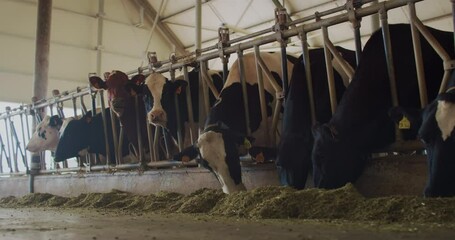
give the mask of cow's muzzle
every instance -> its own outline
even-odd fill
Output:
[[[119,117],[123,116],[125,104],[123,99],[121,98],[114,98],[111,102],[111,106],[114,113]]]
[[[147,115],[148,121],[150,124],[162,126],[162,127],[166,127],[167,119],[167,118],[166,114],[164,110],[151,110]]]

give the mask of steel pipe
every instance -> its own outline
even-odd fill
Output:
[[[180,108],[177,94],[174,94],[174,105],[176,113],[177,129],[177,138],[179,151],[182,151],[184,146],[183,147],[182,128],[182,124],[180,116]],[[171,81],[174,82],[175,82],[175,70],[170,69],[172,70],[168,71],[170,72]]]
[[[307,87],[309,103],[311,118],[312,127],[316,122],[316,117],[315,106],[313,88],[312,80],[311,67],[307,38],[307,37],[306,33],[302,32],[300,35],[301,42],[303,55],[303,62],[305,69]]]
[[[319,21],[301,25],[275,34],[270,34],[248,42],[244,42],[223,48],[221,53],[225,55],[233,54],[239,50],[244,50],[252,48],[256,45],[261,45],[273,42],[279,37],[287,38],[298,35],[301,32],[311,32],[320,29],[324,26],[330,26],[339,24],[348,21],[349,17],[348,13],[343,13],[336,16],[326,18]],[[388,10],[404,6],[409,2],[414,2],[412,3],[423,1],[421,0],[392,0],[362,8],[356,9],[356,16],[360,18],[366,16],[376,13],[382,8]],[[220,55],[220,50],[218,50],[199,55],[194,53],[180,57],[181,59],[185,58],[190,60],[172,64],[172,69],[177,69],[194,61],[198,62],[218,58]],[[161,73],[169,70],[169,66],[164,66],[153,71]],[[148,67],[144,67],[140,70],[149,71]],[[137,69],[131,72],[136,74]],[[295,20],[293,22],[287,24],[295,24]],[[323,14],[318,13],[318,17]],[[371,1],[363,1],[365,3]],[[227,43],[232,43],[232,40]]]
[[[264,122],[265,126],[265,130],[267,134],[267,138],[266,140],[267,144],[271,144],[271,136],[270,136],[267,112],[267,107],[265,95],[264,84],[263,79],[262,70],[257,60],[260,55],[259,45],[258,47],[257,44],[254,48],[254,52],[256,61],[256,67],[258,86],[259,96],[261,113],[262,121]]]
[[[188,116],[189,128],[190,138],[191,144],[194,144],[197,133],[193,133],[193,130],[195,126],[193,108],[193,102],[191,92],[191,83],[189,79],[188,70],[187,66],[184,66],[183,69],[184,76],[183,76],[185,81],[189,84],[188,85],[186,88],[186,101],[188,112]]]
[[[382,30],[386,61],[388,73],[391,95],[392,105],[394,106],[398,106],[399,104],[398,100],[398,96],[396,84],[395,72],[395,68],[393,62],[393,58],[391,42],[390,36],[389,25],[387,19],[388,18],[386,9],[384,8],[379,11]]]
[[[242,93],[244,109],[245,119],[245,127],[247,136],[251,136],[250,119],[249,112],[248,95],[246,82],[245,75],[245,71],[243,58],[243,54],[242,50],[237,52],[238,58],[238,65],[239,71],[240,77],[239,75],[241,85],[242,87]]]
[[[324,44],[324,50],[326,69],[330,99],[332,115],[335,112],[337,105],[336,87],[335,86],[333,68],[331,59],[332,59],[330,51],[328,45],[329,40],[328,35],[328,31],[327,27],[323,26],[322,29]]]
[[[420,96],[421,107],[424,108],[428,103],[427,89],[426,85],[424,68],[423,64],[423,60],[421,47],[420,36],[419,32],[413,20],[411,20],[411,30],[415,60],[419,90]],[[410,19],[417,19],[416,12],[414,3],[410,2],[408,4],[410,15]]]

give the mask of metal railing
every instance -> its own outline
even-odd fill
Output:
[[[201,70],[199,83],[207,90],[199,91],[199,99],[204,100],[203,107],[199,112],[204,111],[206,116],[209,109],[207,91],[212,91],[215,96],[219,95],[206,73],[209,60],[220,58],[223,64],[223,79],[226,80],[229,55],[237,53],[240,72],[244,73],[242,58],[244,50],[252,50],[255,54],[260,95],[261,113],[262,119],[267,117],[265,99],[263,95],[264,81],[268,81],[274,89],[277,100],[273,116],[272,126],[267,126],[273,134],[268,140],[271,144],[276,142],[276,133],[278,126],[280,106],[285,99],[287,89],[286,42],[291,37],[297,36],[301,39],[313,124],[316,120],[307,40],[307,33],[322,29],[323,35],[326,60],[334,54],[338,61],[343,61],[337,55],[328,35],[329,27],[346,22],[352,22],[354,29],[354,38],[358,60],[360,59],[361,47],[359,30],[361,18],[373,14],[380,14],[388,65],[388,70],[391,87],[393,105],[398,105],[393,69],[387,19],[387,11],[404,6],[408,6],[410,13],[414,49],[419,76],[420,93],[422,106],[426,105],[427,101],[422,63],[418,39],[418,33],[422,34],[444,61],[445,74],[439,91],[444,91],[449,76],[448,72],[455,66],[454,62],[429,32],[415,14],[415,3],[423,0],[395,0],[385,1],[365,7],[361,4],[375,2],[371,0],[361,1],[354,1],[348,0],[345,5],[296,20],[291,22],[287,21],[286,11],[282,9],[275,10],[276,24],[271,28],[230,40],[227,29],[219,28],[219,42],[213,46],[197,50],[182,56],[174,56],[168,60],[158,61],[155,55],[149,54],[149,66],[127,72],[128,76],[138,73],[147,74],[151,72],[165,73],[170,71],[171,81],[175,81],[175,70],[183,68],[185,80],[189,82],[187,67],[199,65]],[[41,120],[45,109],[50,109],[51,115],[55,106],[60,116],[64,117],[62,113],[63,103],[70,102],[73,108],[74,116],[77,117],[77,110],[81,108],[84,115],[88,112],[83,99],[90,96],[92,113],[95,115],[97,104],[101,109],[105,133],[113,130],[114,140],[115,156],[106,155],[108,164],[110,159],[115,158],[116,165],[92,165],[69,168],[38,169],[38,173],[44,174],[62,172],[111,171],[137,169],[145,165],[152,168],[183,166],[195,166],[194,162],[184,163],[158,159],[158,140],[161,130],[149,125],[146,131],[138,128],[139,152],[137,164],[126,164],[122,162],[121,144],[123,136],[123,131],[121,126],[118,136],[115,121],[116,115],[111,113],[112,125],[113,129],[107,129],[106,118],[104,114],[105,105],[103,90],[95,90],[88,86],[69,91],[60,92],[55,91],[53,97],[46,99],[36,100],[31,104],[23,105],[0,114],[0,120],[4,120],[6,130],[8,134],[0,137],[0,174],[7,175],[28,173],[30,169],[25,151],[26,135],[29,140],[31,131],[29,121]],[[283,88],[278,85],[260,55],[260,46],[278,41],[281,45]],[[332,112],[336,107],[336,103],[331,62],[327,60],[327,70],[331,98]],[[190,126],[195,124],[192,110],[190,88],[187,87],[187,103]],[[184,147],[182,140],[183,123],[179,122],[178,127],[179,131],[178,140],[180,150]],[[145,131],[148,135],[149,145],[144,147],[141,136]],[[23,136],[18,136],[15,123],[20,120]],[[21,160],[26,167],[25,172],[18,171],[17,162]],[[145,156],[142,147],[149,148],[149,155]],[[105,144],[108,153],[110,146],[105,135]],[[348,68],[343,68],[349,76],[353,75]],[[245,83],[245,77],[242,73],[240,82]],[[138,99],[136,98],[135,110],[138,110]],[[197,133],[192,132],[192,141]],[[3,172],[6,165],[9,173]],[[248,102],[244,102],[247,113]],[[245,125],[249,126],[248,119]],[[177,112],[179,107],[176,103]]]

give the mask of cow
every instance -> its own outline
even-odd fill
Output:
[[[245,144],[250,145],[250,139],[255,138],[254,146],[259,147],[274,147],[274,143],[269,143],[264,139],[264,135],[269,133],[264,131],[265,121],[271,121],[272,109],[271,104],[274,100],[275,92],[270,82],[264,80],[264,87],[266,99],[268,119],[262,119],[260,110],[260,106],[255,57],[253,53],[249,53],[244,55],[245,78],[247,90],[250,123],[249,127],[253,135],[248,136],[246,128],[242,89],[240,80],[238,60],[234,62],[230,70],[225,84],[220,94],[220,98],[210,110],[205,125],[205,129],[194,146],[185,149],[185,152],[192,157],[199,154],[205,166],[215,174],[222,186],[223,191],[227,194],[243,190],[245,190],[241,177],[241,169],[239,155],[239,147]],[[278,84],[281,84],[282,75],[281,70],[281,57],[280,53],[271,53],[263,52],[259,54],[271,72]],[[296,58],[288,55],[287,62],[287,67],[288,76],[292,77],[292,68]]]
[[[183,79],[183,76],[178,77],[174,82],[166,78],[161,73],[152,73],[145,79],[144,100],[146,105],[148,122],[154,125],[163,127],[169,131],[174,139],[177,139],[178,123],[177,121],[180,121],[182,127],[189,122],[187,100],[187,93],[186,88],[189,83],[191,95],[191,102],[194,119],[193,119],[196,124],[199,120],[199,68],[195,68],[188,73],[188,82]],[[214,70],[208,70],[207,74],[219,92],[223,86],[222,72]],[[211,107],[216,99],[213,93],[210,90],[209,95],[209,101]],[[179,109],[179,120],[177,116],[175,100],[177,98]],[[184,140],[185,136],[183,131],[182,136]]]
[[[313,128],[314,144],[312,153],[313,169],[313,178],[315,186],[321,188],[338,188],[349,182],[355,182],[362,172],[369,154],[378,149],[384,148],[395,141],[394,122],[388,117],[388,112],[392,105],[389,80],[384,48],[383,37],[381,31],[376,31],[370,38],[365,45],[357,68],[350,84],[347,88],[334,114],[328,123],[318,125]],[[418,85],[412,42],[410,26],[406,24],[389,25],[398,97],[399,106],[415,108],[420,107]],[[427,93],[430,100],[436,97],[443,74],[443,62],[424,38],[420,36],[421,42],[421,48],[425,72]],[[428,29],[448,53],[453,56],[453,33],[446,32],[427,27]],[[416,136],[408,135],[405,140],[411,139]]]
[[[66,122],[62,125],[60,139],[56,148],[54,157],[54,161],[57,162],[63,161],[69,158],[75,157],[89,153],[93,153],[100,154],[104,156],[107,156],[105,141],[105,134],[101,112],[92,117],[91,110],[80,119],[74,119]],[[107,134],[110,155],[109,164],[115,164],[115,151],[111,120],[110,109],[106,108],[105,110]],[[122,155],[124,156],[129,154],[129,142],[125,139],[120,145],[122,151]],[[117,127],[117,131],[120,127],[118,121],[116,121]]]
[[[139,128],[141,133],[141,140],[142,144],[147,151],[149,145],[146,127],[146,113],[144,101],[142,99],[143,95],[142,90],[142,83],[144,82],[145,76],[141,74],[138,74],[129,79],[125,73],[114,69],[111,73],[106,73],[106,81],[103,81],[99,76],[92,76],[88,79],[94,88],[107,90],[108,94],[109,104],[113,111],[119,118],[125,132],[128,140],[133,146],[136,152],[138,151],[139,147],[138,127],[137,122],[139,122]],[[136,111],[136,96],[138,99],[138,108]]]
[[[41,152],[47,150],[53,151],[54,153],[56,149],[59,141],[60,132],[59,134],[60,129],[63,124],[63,119],[57,115],[51,116],[46,115],[43,119],[36,127],[36,131],[32,135],[25,149],[31,152]]]
[[[455,136],[454,132],[455,122],[455,71],[452,71],[452,75],[449,82],[447,91],[438,95],[439,96],[423,109],[416,109],[397,107],[391,110],[394,114],[393,119],[397,122],[405,116],[409,121],[409,128],[418,130],[418,137],[425,145],[427,155],[428,169],[428,178],[424,193],[425,197],[455,197],[455,165],[455,151],[453,148],[455,145]]]
[[[309,170],[311,170],[311,154],[313,146],[313,136],[311,130],[313,126],[311,118],[310,103],[304,62],[302,54],[294,66],[291,80],[289,93],[285,102],[281,140],[278,148],[277,165],[281,183],[299,189],[304,189]],[[320,123],[324,123],[329,121],[332,115],[328,85],[324,52],[324,48],[309,49],[310,68],[312,76],[312,82],[316,117],[316,121]],[[337,101],[338,103],[346,88],[344,83],[349,81],[348,76],[334,71],[334,79]],[[337,46],[338,51],[347,62],[354,68],[356,63],[355,52]]]

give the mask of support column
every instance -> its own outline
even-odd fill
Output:
[[[51,22],[52,12],[52,0],[38,0],[37,19],[36,41],[35,60],[35,66],[33,88],[33,98],[35,101],[41,99],[46,98],[47,93],[48,81],[49,59],[50,43]],[[39,153],[31,156],[31,167],[32,173],[38,172],[41,168],[41,157]],[[33,192],[33,182],[31,182],[30,192]],[[37,111],[36,114],[45,114],[45,112]],[[34,117],[34,127],[37,123]],[[32,130],[35,131],[35,126]]]
[[[36,35],[35,67],[33,96],[37,97],[38,100],[45,98],[47,93],[48,79],[49,60],[50,40],[51,24],[52,6],[52,0],[39,0],[38,3],[37,26]]]

